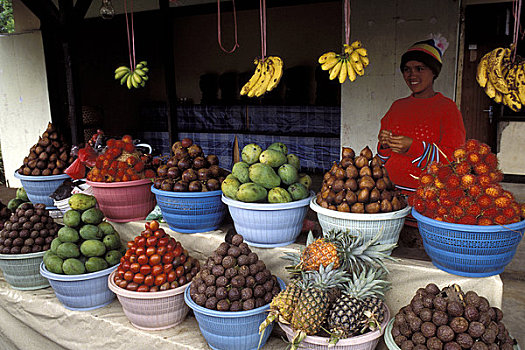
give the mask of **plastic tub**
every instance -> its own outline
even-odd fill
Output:
[[[163,218],[168,224],[173,231],[184,233],[206,232],[219,228],[226,212],[226,207],[221,201],[222,190],[203,192],[175,192],[159,190],[151,186],[151,191],[155,194],[157,202],[161,210]]]
[[[410,213],[411,207],[408,206],[400,210],[388,213],[365,214],[341,212],[324,208],[316,203],[316,198],[311,198],[310,208],[316,212],[323,232],[327,232],[331,230],[352,231],[360,231],[366,239],[371,239],[376,236],[378,232],[382,231],[383,235],[379,242],[382,244],[397,244],[400,232],[404,224],[406,216]]]
[[[116,294],[125,314],[133,326],[140,329],[147,330],[161,330],[175,326],[183,321],[189,311],[189,309],[184,300],[184,292],[189,284],[184,285],[175,289],[171,289],[166,291],[152,292],[139,292],[126,290],[119,287],[115,284],[114,279],[116,271],[113,271],[108,278],[108,288]]]
[[[45,251],[40,252],[24,254],[0,254],[0,267],[6,280],[11,286],[13,288],[19,290],[34,290],[49,287],[49,283],[48,280],[40,275],[39,268],[43,258]]]
[[[390,319],[390,313],[388,308],[385,303],[385,318],[380,328],[372,332],[369,332],[362,335],[341,339],[337,343],[335,346],[329,346],[329,337],[311,336],[306,336],[299,348],[303,349],[320,350],[332,349],[337,350],[371,350],[375,349]],[[283,330],[290,342],[294,337],[295,333],[290,326],[279,322],[279,325]]]
[[[423,244],[426,252],[436,267],[452,274],[469,277],[485,277],[499,274],[504,271],[505,266],[510,263],[525,232],[525,220],[516,223],[503,226],[499,225],[482,226],[478,225],[468,225],[448,223],[431,219],[420,214],[412,209],[412,214],[418,223],[419,231],[423,239]]]
[[[189,293],[190,289],[188,287],[183,295],[186,303],[193,311],[199,325],[201,332],[208,344],[212,349],[229,350],[231,349],[240,350],[258,349],[259,339],[259,326],[265,319],[269,311],[269,304],[260,307],[249,311],[233,312],[223,312],[215,310],[211,310],[196,304],[191,298]],[[273,323],[266,328],[260,347],[263,347],[268,339],[273,328]],[[284,290],[285,286],[284,282],[278,278],[279,286]]]
[[[285,203],[247,203],[231,199],[223,195],[221,200],[228,206],[236,231],[244,237],[244,241],[252,246],[266,248],[276,247],[288,245],[294,243],[301,231],[304,219],[308,210],[308,204],[315,193],[310,192],[310,197],[301,200]]]
[[[41,203],[45,204],[47,209],[55,209],[54,203],[53,199],[49,197],[63,182],[65,179],[69,178],[69,175],[65,174],[45,176],[30,176],[22,175],[15,171],[14,176],[20,180],[23,188],[24,188],[30,201],[35,204],[37,203]]]
[[[69,310],[84,311],[96,309],[104,306],[112,302],[116,295],[108,288],[108,275],[116,269],[118,265],[96,272],[77,275],[65,275],[53,273],[47,270],[42,262],[40,265],[40,273],[43,277],[47,278],[59,301]]]
[[[150,192],[151,183],[151,179],[143,179],[133,181],[108,183],[87,181],[85,182],[92,187],[93,193],[97,200],[99,207],[102,211],[107,219],[114,222],[126,222],[143,220],[155,206],[155,196]]]

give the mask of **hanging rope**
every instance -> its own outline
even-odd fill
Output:
[[[514,29],[513,27],[513,39],[512,50],[513,48],[512,62],[515,62],[520,31],[521,26],[520,23],[521,12],[522,0],[514,0],[513,5]]]
[[[260,2],[260,16],[261,38],[261,57],[262,61],[264,61],[266,56],[266,0],[259,0]]]
[[[234,31],[235,43],[232,49],[228,51],[222,46],[221,33],[221,15],[220,4],[220,0],[217,0],[218,10],[218,20],[217,18],[218,25],[218,41],[219,45],[222,50],[223,51],[227,53],[232,53],[239,47],[237,35],[237,26],[236,9],[235,2],[236,1],[232,0],[233,7],[234,27]]]
[[[127,8],[127,0],[124,0],[124,5],[126,22],[126,26],[128,43],[128,47],[130,62],[130,67],[132,71],[135,70],[136,65],[135,52],[134,34],[133,11],[133,0],[131,0],[131,11],[130,16],[131,20],[131,35],[130,33]]]
[[[350,45],[350,17],[351,11],[350,4],[350,0],[344,0],[344,13],[345,39],[345,43],[346,45]]]

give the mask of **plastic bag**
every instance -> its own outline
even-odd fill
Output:
[[[84,178],[86,174],[86,168],[80,160],[78,157],[67,169],[66,167],[65,173],[75,180]]]

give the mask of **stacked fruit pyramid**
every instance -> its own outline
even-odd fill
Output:
[[[463,292],[460,286],[456,284],[441,289],[434,283],[429,283],[425,288],[419,288],[409,304],[401,308],[395,316],[391,333],[394,342],[402,349],[444,349],[449,350],[472,349],[476,350],[487,349],[499,349],[512,350],[516,344],[516,340],[512,338],[502,321],[503,313],[498,307],[491,307],[487,298],[479,295],[474,291]]]
[[[75,275],[99,271],[119,263],[123,253],[123,248],[118,234],[110,223],[103,221],[104,215],[96,206],[96,200],[94,196],[79,193],[73,195],[69,200],[70,209],[65,213],[63,219],[65,226],[58,230],[58,237],[52,240],[50,250],[45,254],[43,259],[46,269],[53,273],[60,274]]]
[[[301,168],[299,159],[295,154],[289,153],[286,145],[280,142],[272,143],[265,151],[259,145],[254,143],[246,145],[241,152],[242,161],[234,164],[231,174],[227,176],[221,186],[222,191],[226,197],[243,202],[283,203],[295,201],[307,198],[312,181],[309,175],[299,172]]]
[[[419,179],[420,184],[413,196],[409,197],[409,201],[417,212],[432,219],[452,223],[475,225],[504,225],[519,222],[525,218],[525,204],[518,204],[512,193],[503,189],[499,183],[503,179],[503,174],[498,168],[498,159],[489,146],[474,139],[470,139],[464,145],[453,152],[453,158],[447,163],[432,163]]]
[[[283,291],[271,302],[269,316],[260,326],[261,333],[274,320],[290,325],[295,333],[291,348],[296,349],[306,336],[316,335],[329,337],[330,344],[336,344],[339,340],[374,331],[384,323],[386,306],[383,301],[384,293],[389,287],[389,282],[385,281],[386,271],[384,260],[391,259],[386,253],[396,245],[391,244],[379,244],[381,233],[377,234],[372,240],[364,240],[362,235],[331,231],[316,240],[310,231],[306,247],[301,253],[287,253],[286,257],[293,264],[288,268],[291,274],[291,281]]]

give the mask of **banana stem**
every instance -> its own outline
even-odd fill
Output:
[[[345,44],[349,45],[350,43],[350,17],[351,11],[350,4],[350,0],[345,0],[344,3],[344,13],[345,33]]]

